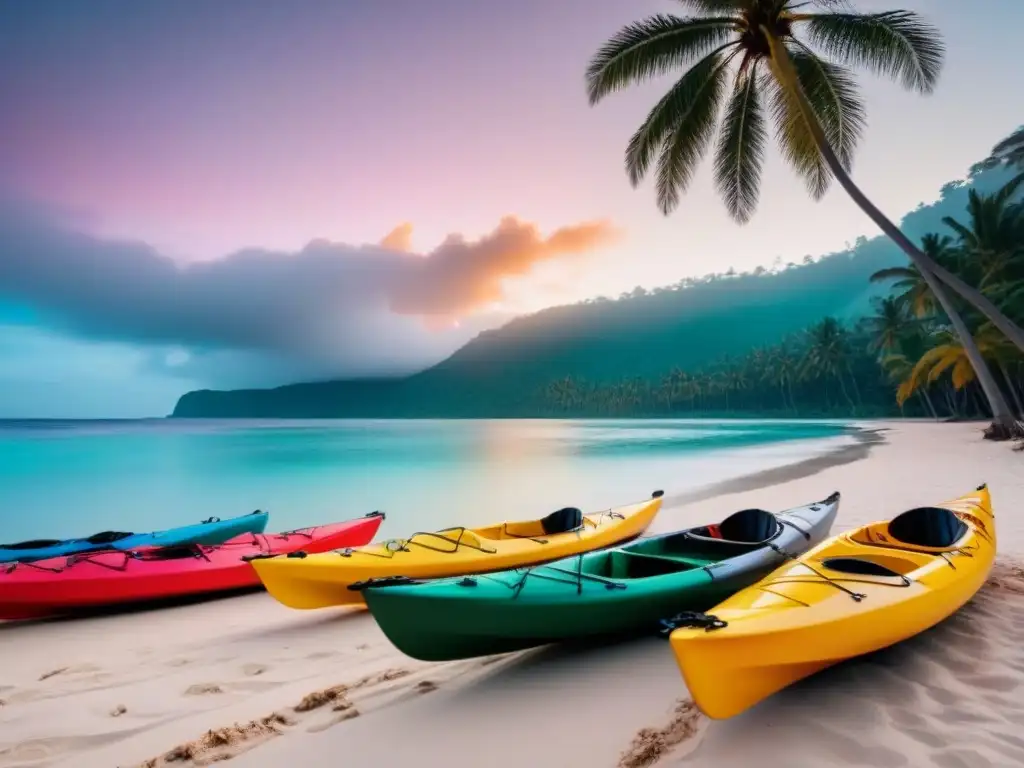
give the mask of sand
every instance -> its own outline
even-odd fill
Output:
[[[657,636],[599,648],[549,647],[523,653],[443,664],[418,663],[392,648],[363,609],[291,612],[262,593],[148,612],[44,623],[0,624],[0,768],[49,766],[102,767],[207,765],[225,760],[243,768],[294,766],[397,766],[415,761],[451,767],[607,768],[649,766],[800,768],[839,766],[970,768],[1024,765],[1024,489],[1024,455],[981,439],[981,425],[890,422],[864,426],[881,430],[823,457],[668,499],[651,532],[686,527],[752,505],[780,509],[842,491],[842,506],[834,532],[966,492],[985,481],[991,487],[999,529],[999,562],[984,590],[953,618],[910,641],[818,674],[728,721],[710,722],[693,707],[665,641]]]

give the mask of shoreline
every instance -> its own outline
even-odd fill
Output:
[[[834,448],[817,455],[788,464],[750,473],[666,497],[663,508],[668,509],[699,502],[720,496],[754,491],[812,476],[828,469],[868,458],[872,448],[886,443],[884,435],[891,427],[853,426],[849,435],[857,442]],[[827,440],[836,438],[823,438]]]
[[[814,457],[679,494],[667,501],[650,533],[686,527],[750,506],[782,510],[839,491],[844,495],[834,533],[917,505],[952,498],[986,481],[991,486],[999,529],[1000,557],[992,578],[973,603],[940,626],[894,648],[821,673],[732,720],[710,722],[687,704],[685,686],[663,638],[653,636],[601,647],[550,646],[506,655],[437,664],[414,661],[391,647],[364,608],[293,612],[261,593],[151,611],[1,628],[5,650],[0,665],[0,768],[199,766],[226,758],[241,768],[275,768],[286,762],[305,765],[379,766],[382,754],[395,765],[440,754],[452,768],[544,766],[601,767],[762,765],[766,768],[820,768],[866,759],[879,766],[935,765],[939,768],[1024,763],[1024,744],[1012,741],[1024,722],[1024,650],[1018,641],[1024,629],[1024,522],[1011,512],[1024,502],[1024,458],[1004,444],[981,440],[981,425],[865,421],[856,425],[855,441]],[[550,729],[568,715],[576,726],[559,736]],[[537,738],[508,738],[514,732],[538,734]],[[580,740],[580,723],[594,723]]]

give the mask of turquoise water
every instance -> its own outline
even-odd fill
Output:
[[[0,421],[0,541],[84,535],[106,529],[143,531],[192,523],[212,515],[227,517],[263,508],[271,513],[269,530],[280,530],[353,517],[379,508],[388,514],[381,533],[388,536],[458,524],[477,525],[508,519],[537,517],[562,506],[577,506],[587,511],[642,500],[657,488],[669,494],[815,454],[823,439],[843,434],[842,424],[819,422],[700,421],[690,420],[620,421],[496,420],[492,421],[140,421],[40,422]]]

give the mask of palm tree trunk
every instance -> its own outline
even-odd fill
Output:
[[[1003,376],[1014,400],[1017,408],[1017,413],[1024,419],[1024,404],[1014,384],[1014,380],[1010,375],[1007,369],[1003,363],[999,361],[998,365]]]
[[[982,293],[920,251],[859,189],[848,175],[829,144],[817,119],[805,98],[787,52],[773,36],[769,35],[772,52],[772,61],[777,65],[776,72],[782,85],[796,95],[801,111],[826,162],[836,179],[858,205],[891,240],[902,250],[921,272],[931,290],[935,293],[935,278],[942,281],[981,312],[1020,350],[1024,352],[1024,330],[1007,317]]]
[[[921,395],[927,406],[927,408],[933,418],[937,420],[939,418],[936,410],[926,389],[918,389],[918,394]]]
[[[906,254],[917,267],[956,331],[992,410],[994,427],[993,437],[1008,437],[1015,432],[1015,419],[1003,395],[962,318],[953,305],[936,275],[941,272],[948,284],[989,317],[996,326],[1024,351],[1024,332],[1001,313],[979,293],[942,268],[913,245],[909,239],[871,203],[850,178],[832,149],[816,116],[803,92],[789,56],[781,42],[765,30],[771,47],[775,73],[781,83],[795,98],[823,158],[837,180],[858,205]],[[987,303],[994,314],[989,314],[976,297],[965,294],[960,288],[966,288]]]
[[[851,409],[851,413],[856,414],[856,406],[845,385],[844,378],[840,370],[836,370],[835,375],[838,382],[841,392],[847,401]]]

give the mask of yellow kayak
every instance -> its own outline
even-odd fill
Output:
[[[360,586],[369,579],[408,578],[436,578],[494,571],[542,563],[618,544],[636,537],[645,531],[662,506],[662,491],[655,491],[651,500],[587,515],[575,508],[565,508],[538,520],[502,523],[478,529],[448,528],[433,532],[418,532],[405,539],[398,539],[321,554],[253,559],[252,563],[268,592],[282,604],[299,610],[364,603]]]
[[[996,532],[989,491],[984,484],[974,492],[937,506],[911,509],[889,521],[877,522],[830,538],[704,614],[681,615],[668,639],[694,703],[707,715],[718,720],[734,716],[789,685],[834,664],[905,640],[944,620],[972,598],[986,580],[996,555]]]

